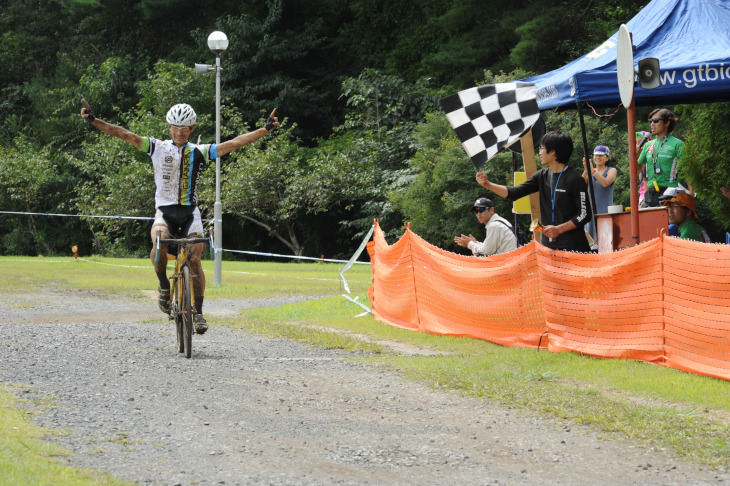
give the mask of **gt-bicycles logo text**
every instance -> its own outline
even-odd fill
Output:
[[[730,80],[730,65],[725,67],[723,62],[718,66],[714,66],[707,64],[679,71],[675,70],[663,71],[661,74],[662,85],[668,85],[683,84],[688,88],[692,89],[700,83],[714,82],[720,80]]]

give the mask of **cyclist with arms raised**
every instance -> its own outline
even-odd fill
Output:
[[[158,140],[152,137],[141,137],[121,127],[105,122],[94,115],[88,103],[84,100],[85,105],[81,110],[81,116],[103,132],[127,142],[150,155],[153,164],[156,189],[155,198],[156,212],[151,232],[153,247],[150,256],[159,281],[158,296],[160,310],[169,314],[170,281],[167,276],[167,259],[155,260],[157,231],[161,230],[161,239],[171,238],[170,229],[182,228],[181,234],[190,237],[202,237],[203,229],[198,203],[197,186],[200,174],[208,162],[258,140],[275,129],[279,124],[274,108],[264,127],[219,144],[195,144],[188,142],[197,119],[194,109],[186,104],[178,104],[170,108],[166,116],[171,140]],[[193,290],[196,307],[195,329],[201,335],[209,329],[202,313],[202,309],[205,287],[205,277],[201,262],[203,243],[191,246],[189,263],[192,271],[198,277],[193,280]],[[165,256],[167,245],[160,245],[160,253]]]

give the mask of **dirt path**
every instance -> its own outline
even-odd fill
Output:
[[[566,425],[404,381],[393,372],[347,361],[348,353],[315,349],[301,343],[270,339],[213,325],[203,337],[195,336],[192,361],[175,352],[173,327],[157,310],[153,299],[130,303],[79,291],[0,299],[3,318],[0,342],[0,383],[14,386],[23,399],[38,399],[34,416],[39,425],[68,432],[65,436],[51,438],[73,452],[67,463],[104,471],[139,484],[315,485],[414,484],[422,485],[543,484],[581,485],[590,484],[727,484],[730,475],[713,472],[625,443],[599,440],[579,426]],[[231,315],[245,307],[283,304],[285,299],[205,302],[209,315]]]

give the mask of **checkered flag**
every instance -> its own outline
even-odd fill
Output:
[[[533,83],[515,82],[481,86],[468,89],[440,100],[440,104],[449,122],[456,132],[465,150],[478,170],[503,148],[509,145],[523,136],[539,118],[539,111],[536,99],[536,89]]]

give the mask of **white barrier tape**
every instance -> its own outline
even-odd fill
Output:
[[[71,259],[66,261],[44,260],[12,260],[12,262],[23,262],[46,263],[72,263],[76,261],[81,261],[89,263],[118,267],[131,268],[152,269],[152,266],[135,266],[114,264],[103,262],[98,262],[81,258]],[[290,275],[285,278],[297,279],[327,281],[339,281],[339,278],[332,279],[324,278],[304,277],[292,276]],[[263,273],[236,271],[225,271],[225,273],[233,273],[264,276],[274,276],[274,275]],[[172,264],[168,263],[168,268],[172,268]]]
[[[354,317],[361,317],[372,313],[371,309],[357,301],[359,297],[352,298],[347,295],[351,293],[349,286],[344,276],[344,274],[355,262],[369,242],[374,230],[374,225],[373,225],[362,241],[359,247],[347,263],[343,269],[339,271],[340,278],[347,294],[342,294],[346,299],[362,307],[366,312],[357,315]]]
[[[13,263],[18,262],[22,262],[27,263],[25,262],[36,263],[73,263],[75,259],[63,260],[59,261],[55,260],[35,259],[33,260],[7,260],[8,262]]]
[[[141,217],[121,216],[115,215],[111,216],[99,215],[88,215],[49,213],[22,212],[8,211],[0,211],[0,214],[30,215],[52,216],[67,217],[99,218],[106,219],[117,219],[140,220],[154,220],[154,217]],[[218,222],[222,220],[214,219],[202,219],[202,221],[209,222]]]
[[[287,276],[286,278],[300,279],[309,280],[334,281],[338,281],[339,279],[318,278],[310,277],[305,277]],[[250,275],[268,276],[272,276],[274,275],[263,273],[248,272],[240,271],[226,271],[226,273],[234,273]]]
[[[368,307],[358,301],[359,297],[355,297],[354,299],[345,294],[341,295],[346,298],[348,300],[358,305],[363,308],[366,312],[360,314],[354,317],[359,317],[367,315],[372,313],[372,310]]]
[[[351,293],[349,287],[345,278],[344,277],[344,273],[355,263],[361,263],[354,260],[357,260],[369,241],[374,231],[374,224],[369,231],[363,239],[359,247],[347,263],[343,269],[338,272],[342,280],[345,289],[348,294]]]
[[[153,220],[153,217],[141,217],[119,216],[86,215],[68,214],[44,213],[22,212],[4,211],[0,211],[0,214],[32,215],[52,216],[69,217],[101,218],[110,219],[120,219],[143,220]]]
[[[121,265],[101,262],[97,262],[81,258],[69,258],[69,260],[47,260],[43,259],[29,260],[8,260],[11,262],[15,262],[48,263],[74,263],[78,261],[103,265],[119,267],[132,268],[141,268],[146,269],[153,268],[150,266],[135,266]]]
[[[75,260],[96,264],[111,266],[127,268],[133,268],[150,269],[154,268],[150,265],[151,266],[138,266],[124,265],[114,264],[102,262],[98,262],[81,258],[79,258]],[[168,262],[168,268],[172,267],[171,266]]]
[[[215,251],[228,252],[246,254],[264,256],[268,256],[284,258],[299,259],[317,261],[325,262],[344,263],[349,262],[344,260],[328,259],[313,257],[300,256],[292,255],[287,255],[268,253],[248,251],[236,250],[224,249],[220,249],[213,247]],[[370,262],[354,262],[360,264],[370,265]]]

